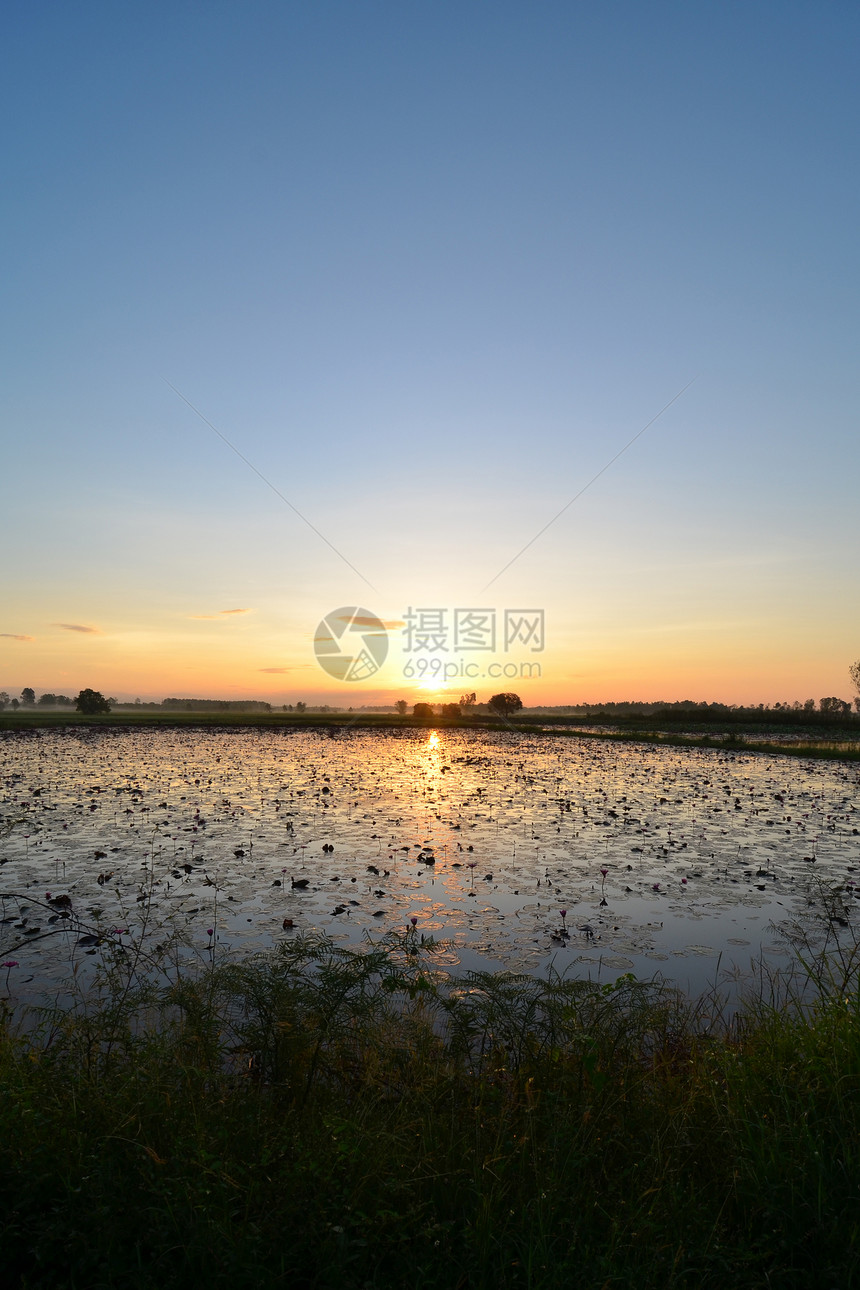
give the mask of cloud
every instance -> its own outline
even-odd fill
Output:
[[[286,667],[267,667],[258,669],[259,672],[273,674],[285,674],[293,669]]]
[[[98,628],[84,625],[68,623],[54,623],[53,626],[61,628],[68,631],[87,634],[101,634]]]
[[[34,637],[28,635],[8,633],[0,633],[0,638],[5,638],[20,641],[28,642],[34,640]]]
[[[341,615],[337,620],[346,624],[351,624],[358,627],[365,627],[371,629],[376,629],[381,621],[382,627],[388,630],[396,630],[404,627],[405,623],[400,620],[385,621],[385,620],[379,620],[374,617]]]
[[[220,611],[214,614],[199,614],[189,616],[195,620],[218,620],[225,616],[242,615],[254,612],[249,608],[239,608]]]

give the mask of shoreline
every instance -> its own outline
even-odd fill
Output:
[[[139,714],[125,710],[102,715],[87,715],[71,711],[28,712],[0,713],[0,733],[88,728],[240,729],[245,728],[303,730],[469,730],[654,744],[675,747],[703,748],[827,760],[860,761],[860,734],[850,738],[852,728],[824,727],[816,739],[807,726],[787,726],[781,734],[796,737],[797,742],[774,741],[773,723],[741,723],[729,730],[726,723],[714,723],[713,732],[689,732],[689,721],[682,733],[674,723],[651,723],[642,727],[614,721],[601,728],[598,719],[582,718],[582,728],[573,727],[573,718],[494,720],[481,716],[465,719],[439,717],[425,718],[369,713],[243,713],[190,711],[148,712]]]

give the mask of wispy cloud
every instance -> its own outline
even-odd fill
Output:
[[[285,674],[293,671],[306,669],[314,666],[310,664],[298,664],[291,667],[268,667],[256,669],[261,673],[276,674]]]
[[[29,635],[8,633],[2,632],[4,633],[0,633],[0,637],[18,641],[29,642],[34,640],[34,637]]]
[[[52,625],[68,631],[86,634],[102,634],[99,629],[91,626],[71,623],[58,623]]]
[[[377,628],[380,621],[385,629],[392,630],[403,628],[406,624],[401,620],[379,620],[374,617],[370,617],[357,615],[340,615],[337,621],[353,625],[357,627],[365,627],[369,629],[373,629]]]
[[[227,616],[250,614],[253,610],[249,608],[236,608],[221,611],[213,614],[199,614],[189,616],[195,620],[218,620]]]

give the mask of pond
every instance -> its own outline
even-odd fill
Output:
[[[440,960],[453,970],[482,967],[540,973],[549,967],[607,982],[628,971],[647,979],[659,973],[696,995],[729,971],[748,972],[755,961],[779,965],[786,953],[773,927],[793,917],[823,917],[822,892],[839,887],[841,916],[849,928],[860,899],[859,767],[731,750],[676,748],[557,736],[456,730],[136,729],[70,729],[0,734],[0,953],[13,999],[64,998],[72,978],[86,985],[107,949],[162,946],[173,936],[183,955],[205,960],[263,948],[312,928],[350,944],[400,928],[446,943]]]

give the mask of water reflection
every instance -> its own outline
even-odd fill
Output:
[[[609,980],[623,970],[649,976],[656,968],[694,991],[711,981],[718,955],[745,968],[753,956],[778,953],[769,924],[818,906],[817,883],[838,884],[849,916],[856,902],[858,854],[857,768],[853,765],[751,755],[742,751],[687,749],[467,731],[316,732],[251,730],[78,730],[7,734],[0,738],[0,956],[17,960],[18,987],[58,989],[72,971],[91,973],[102,952],[74,931],[75,921],[161,942],[178,927],[198,954],[263,948],[293,931],[316,927],[351,943],[417,919],[417,931],[450,941],[449,963],[543,971],[549,963]]]

